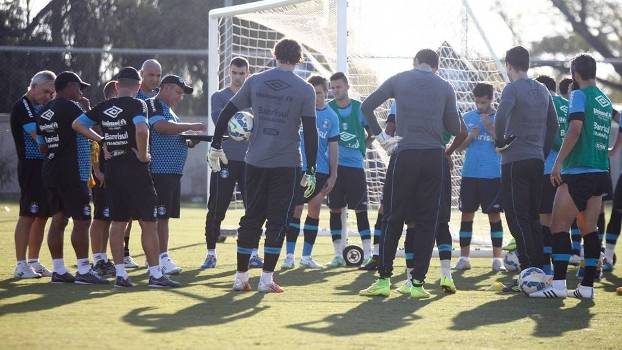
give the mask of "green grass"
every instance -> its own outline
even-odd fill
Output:
[[[597,298],[594,303],[568,299],[561,301],[531,300],[521,295],[501,295],[485,290],[496,279],[508,280],[510,275],[494,275],[489,271],[490,259],[473,259],[474,268],[468,272],[454,274],[459,293],[445,297],[438,287],[439,263],[434,257],[428,276],[429,288],[434,297],[424,301],[411,300],[396,293],[385,299],[360,298],[356,293],[374,281],[374,275],[346,268],[327,271],[302,271],[298,269],[276,274],[276,279],[287,289],[283,295],[230,292],[235,266],[235,241],[231,238],[219,247],[219,265],[217,269],[204,271],[198,269],[205,253],[203,230],[205,212],[199,208],[183,208],[182,219],[171,223],[171,254],[185,270],[177,279],[185,284],[183,288],[172,290],[151,290],[146,287],[145,268],[130,273],[139,286],[129,291],[116,291],[109,287],[52,285],[46,280],[15,281],[12,277],[14,262],[13,231],[18,208],[13,203],[0,203],[0,234],[3,242],[0,251],[0,348],[12,349],[99,348],[227,348],[251,346],[265,348],[403,348],[524,348],[536,346],[540,348],[621,348],[620,321],[622,314],[622,297],[615,295],[615,287],[622,284],[619,270],[607,275],[597,286]],[[332,246],[328,237],[319,237],[315,252],[316,259],[324,263],[331,258]],[[142,263],[139,235],[135,231],[130,242],[133,255]],[[65,252],[67,266],[73,265],[75,257],[71,248],[67,230]],[[403,260],[397,259],[395,285],[403,279]],[[485,218],[478,216],[476,226],[484,237],[488,229]],[[241,211],[231,213],[225,226],[235,226]],[[41,254],[43,263],[51,267],[49,253],[45,244]],[[252,270],[251,284],[256,287],[259,271]],[[451,227],[456,227],[459,216],[454,214]],[[327,217],[322,217],[321,227],[327,225]]]

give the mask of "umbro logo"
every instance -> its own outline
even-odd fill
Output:
[[[606,107],[610,105],[610,104],[609,100],[605,97],[601,95],[599,97],[598,95],[595,99],[602,107]]]
[[[275,91],[281,91],[290,87],[290,85],[283,81],[279,80],[269,80],[264,82],[265,85],[271,89]]]
[[[564,105],[560,107],[560,110],[565,113],[568,113],[568,106]]]
[[[48,109],[48,110],[41,114],[41,118],[45,119],[49,121],[54,116],[54,112],[53,111]]]
[[[104,111],[103,113],[108,116],[114,119],[115,118],[117,118],[119,114],[123,112],[123,109],[120,108],[116,106],[112,106]]]
[[[345,132],[341,132],[340,134],[340,138],[343,142],[347,142],[352,140],[356,138],[356,135],[349,133]]]

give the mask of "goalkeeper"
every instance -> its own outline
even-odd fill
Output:
[[[315,94],[314,88],[294,73],[294,67],[302,60],[302,48],[295,40],[282,39],[274,47],[274,54],[278,66],[249,77],[238,92],[227,104],[219,116],[208,157],[209,164],[213,171],[220,171],[220,162],[226,165],[228,161],[222,147],[222,138],[229,121],[237,111],[252,107],[254,114],[254,125],[246,157],[245,181],[246,185],[245,214],[240,221],[237,244],[237,270],[233,287],[233,291],[250,291],[248,270],[251,250],[258,245],[263,225],[267,219],[265,235],[263,272],[259,282],[258,291],[280,293],[284,291],[273,279],[273,272],[279,257],[290,215],[294,208],[294,197],[299,182],[303,186],[309,186],[308,193],[314,192],[315,170],[318,142],[318,135],[316,127]],[[307,169],[301,181],[300,137],[299,132],[301,122],[303,127]]]

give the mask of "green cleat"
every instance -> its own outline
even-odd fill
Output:
[[[389,278],[378,278],[372,285],[366,289],[359,291],[359,295],[364,296],[381,296],[388,297],[390,294],[390,286],[391,286]]]
[[[416,280],[412,281],[414,282],[410,290],[410,292],[411,298],[418,299],[422,299],[431,297],[431,294],[424,289],[423,284],[423,283]]]
[[[412,284],[411,280],[405,280],[403,283],[397,290],[398,293],[406,295],[410,294],[412,286]]]
[[[343,257],[339,256],[335,256],[332,261],[327,264],[326,263],[326,268],[330,268],[345,267],[346,265],[346,263]]]
[[[511,239],[502,249],[509,252],[514,251],[518,248],[517,247],[515,239]]]
[[[457,290],[455,285],[453,279],[450,278],[446,276],[442,276],[440,281],[440,285],[444,292],[448,294],[452,294],[456,293]]]

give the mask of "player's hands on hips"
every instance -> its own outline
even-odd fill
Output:
[[[221,161],[224,165],[228,165],[228,160],[223,150],[212,147],[208,150],[207,159],[208,163],[213,172],[217,172],[221,170],[221,166],[220,163]]]
[[[321,191],[322,194],[325,195],[329,194],[332,190],[334,187],[336,182],[337,176],[330,175],[327,179]]]
[[[556,187],[560,186],[563,182],[561,175],[561,166],[562,165],[557,162],[555,162],[550,177],[551,184],[555,187]]]
[[[303,175],[300,185],[301,187],[305,187],[304,197],[309,198],[314,194],[316,186],[316,176],[314,170],[307,170]]]
[[[394,152],[402,138],[398,136],[392,136],[383,131],[378,136],[377,134],[376,139],[382,147],[387,153],[389,155],[390,155]]]

